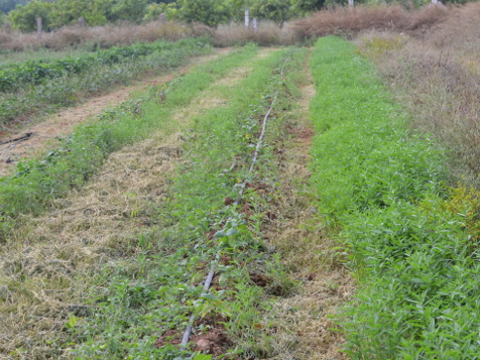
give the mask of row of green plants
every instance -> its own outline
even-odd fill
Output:
[[[278,144],[278,135],[285,130],[282,112],[290,106],[293,94],[297,94],[296,81],[306,55],[306,50],[280,50],[267,57],[254,61],[252,73],[234,88],[224,85],[217,85],[215,92],[228,99],[228,106],[211,108],[195,118],[184,146],[184,155],[164,201],[155,205],[157,215],[152,220],[157,230],[139,237],[137,246],[141,248],[141,255],[129,262],[106,268],[104,273],[96,279],[90,297],[97,307],[95,315],[78,320],[71,334],[79,346],[73,351],[77,359],[212,359],[211,355],[206,356],[196,353],[191,342],[184,352],[175,343],[174,337],[181,338],[192,313],[197,315],[193,335],[206,334],[217,328],[233,341],[220,358],[231,358],[239,354],[246,358],[258,358],[273,353],[268,340],[271,332],[261,313],[269,308],[271,294],[286,295],[294,287],[276,257],[268,251],[262,237],[262,225],[266,220],[265,212],[275,197],[276,175],[277,171],[274,150]],[[258,164],[250,176],[248,171],[263,117],[272,103],[274,94],[279,91]],[[274,190],[261,196],[252,186],[246,189],[242,202],[238,207],[224,199],[238,199],[238,188],[244,179],[252,183],[268,184]],[[216,272],[215,284],[208,294],[203,291],[203,283],[217,254],[222,258]],[[265,288],[255,286],[251,279],[251,272],[263,275],[270,280]],[[163,105],[153,102],[142,116],[154,116]],[[248,219],[241,209],[246,205],[253,210]]]
[[[100,52],[96,55],[86,55],[73,60],[56,60],[48,64],[37,62],[33,65],[21,65],[4,78],[4,86],[15,87],[15,91],[0,93],[0,126],[9,126],[11,122],[20,119],[26,120],[40,114],[48,113],[56,110],[60,107],[70,106],[84,99],[101,93],[114,85],[125,85],[137,78],[146,74],[155,75],[175,68],[188,62],[192,57],[211,53],[213,49],[206,38],[184,39],[172,44],[160,43],[149,46],[137,45],[130,47],[116,49],[112,52]],[[33,83],[41,79],[41,84]],[[89,63],[90,58],[95,67]],[[6,70],[7,75],[11,70]]]
[[[143,116],[142,104],[157,96],[153,87],[151,93],[126,101],[117,107],[103,112],[97,119],[79,127],[67,138],[63,139],[59,149],[50,152],[42,159],[34,159],[19,163],[13,176],[0,178],[0,226],[3,232],[8,229],[19,215],[27,213],[37,214],[45,210],[51,200],[64,195],[73,187],[81,186],[89,178],[108,155],[126,145],[143,139],[155,129],[164,125],[162,119],[167,119],[174,109],[184,106],[195,96],[204,89],[213,81],[224,74],[241,61],[250,58],[256,51],[256,47],[250,46],[233,52],[226,57],[209,63],[188,74],[181,76],[170,82],[164,90],[168,95],[155,116]]]
[[[105,50],[101,50],[76,57],[70,57],[62,59],[47,61],[41,60],[33,60],[20,64],[11,64],[3,67],[0,71],[0,92],[10,92],[31,85],[37,85],[41,83],[46,79],[51,79],[80,74],[100,66],[110,66],[128,60],[132,60],[144,57],[153,53],[159,53],[185,47],[186,45],[191,43],[195,44],[195,40],[189,40],[182,40],[175,42],[159,41],[154,43],[144,44],[135,44],[130,46],[120,47],[115,47]],[[202,46],[205,39],[201,39]]]
[[[447,188],[448,173],[444,167],[445,155],[426,135],[415,134],[408,130],[408,116],[393,101],[370,63],[356,54],[354,45],[334,37],[318,39],[311,61],[317,94],[310,104],[316,134],[312,148],[312,183],[318,191],[319,209],[350,253],[348,265],[359,280],[358,292],[339,320],[347,339],[346,353],[353,359],[445,359],[477,359],[480,355],[479,347],[480,302],[478,298],[480,270],[478,248],[478,194],[459,185],[456,189]]]

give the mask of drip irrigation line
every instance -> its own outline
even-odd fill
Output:
[[[30,133],[26,133],[26,134],[18,138],[13,139],[1,142],[0,141],[0,146],[8,143],[24,141],[30,138],[33,134],[31,131]]]
[[[195,313],[193,313],[189,319],[189,323],[186,329],[182,339],[181,345],[181,349],[183,352],[186,348],[193,326],[193,325],[195,318]],[[218,252],[216,255],[214,265],[213,263],[212,268],[208,275],[203,288],[205,292],[208,292],[215,273],[215,271],[220,259],[220,255]]]
[[[246,178],[252,173],[262,146],[262,142],[265,135],[267,121],[273,109],[277,99],[279,91],[278,90],[275,94],[269,109],[264,118],[262,124],[262,128],[249,169]],[[180,349],[185,352],[189,340],[195,319],[195,312],[190,317],[189,322],[183,336]],[[215,273],[215,271],[220,261],[220,254],[218,251],[217,253],[211,269],[208,275],[204,284],[204,291],[208,292]],[[239,195],[237,199],[233,204],[237,207],[241,199],[247,183],[247,179],[240,185]],[[288,61],[287,58],[282,66],[280,73],[282,77],[283,75],[284,68]],[[233,169],[236,163],[234,163],[229,170]]]

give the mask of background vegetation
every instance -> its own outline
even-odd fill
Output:
[[[250,16],[265,20],[270,20],[282,27],[285,22],[291,19],[301,17],[311,12],[337,5],[345,5],[345,0],[223,0],[218,1],[206,0],[179,0],[175,1],[129,0],[57,0],[49,1],[43,0],[19,1],[16,7],[12,8],[12,1],[2,0],[6,3],[0,9],[8,10],[9,18],[15,28],[24,32],[30,32],[36,30],[36,17],[42,17],[44,29],[48,31],[54,30],[66,25],[75,24],[80,17],[84,18],[89,26],[96,26],[121,21],[135,23],[157,19],[161,13],[165,13],[168,19],[192,23],[201,23],[214,28],[231,21],[242,21],[245,9],[250,7]],[[372,5],[387,4],[400,4],[407,8],[418,7],[430,3],[430,0],[398,1],[359,0],[356,4]],[[464,0],[452,0],[447,2],[464,4]]]

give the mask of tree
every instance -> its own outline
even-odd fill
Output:
[[[224,0],[179,0],[178,3],[180,8],[178,13],[179,19],[188,23],[192,23],[199,22],[211,27],[217,28],[220,23],[227,23],[230,19],[230,8]]]
[[[159,4],[153,3],[148,6],[144,19],[145,21],[158,20],[162,13],[166,14],[167,20],[172,20],[178,18],[179,11],[175,2],[172,2],[167,4],[165,3]]]
[[[255,0],[228,0],[228,6],[230,7],[230,11],[231,19],[236,22],[243,22],[245,16],[245,12],[246,8],[250,8],[253,4]]]
[[[86,23],[92,26],[103,25],[107,23],[105,8],[105,2],[101,0],[58,0],[52,4],[52,11],[51,15],[52,21],[52,28],[59,28],[63,26],[77,23],[78,19],[81,17],[85,18]]]
[[[111,21],[123,20],[131,22],[137,22],[141,21],[147,12],[148,0],[115,0],[108,17],[110,22]]]
[[[253,17],[261,18],[271,20],[278,24],[281,27],[283,27],[284,22],[288,20],[292,17],[292,3],[288,0],[256,0],[252,5],[250,9]]]
[[[47,2],[39,1],[35,0],[30,2],[25,5],[18,5],[15,9],[10,12],[11,21],[14,28],[24,32],[34,32],[37,28],[37,17],[41,17],[43,29],[50,30],[51,24],[52,4]]]

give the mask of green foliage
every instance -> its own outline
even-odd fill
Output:
[[[290,0],[256,0],[252,5],[250,9],[253,17],[270,20],[276,23],[281,27],[283,27],[283,24],[292,17],[292,12]]]
[[[461,188],[447,192],[441,182],[444,177],[443,155],[428,138],[408,133],[406,117],[399,106],[395,105],[370,64],[355,54],[354,45],[330,36],[318,40],[311,62],[317,93],[311,104],[312,116],[317,133],[312,148],[312,181],[318,192],[320,211],[331,221],[342,229],[339,235],[345,240],[350,252],[349,264],[361,283],[354,301],[346,308],[340,323],[344,329],[348,343],[347,352],[352,359],[478,359],[480,304],[476,295],[480,288],[478,254],[478,195]]]
[[[147,7],[145,17],[144,15],[144,20],[148,21],[155,20],[159,20],[160,14],[165,13],[168,20],[172,20],[177,18],[178,14],[178,5],[174,2],[172,2],[168,4],[160,3],[162,4],[151,4]]]
[[[49,30],[51,27],[52,21],[51,17],[53,8],[51,3],[46,2],[37,0],[34,0],[25,5],[20,5],[10,12],[10,16],[12,21],[13,28],[17,29],[24,32],[32,32],[37,30],[37,17],[42,17],[42,26],[44,30]]]
[[[27,1],[23,1],[22,0],[23,4],[21,4],[20,1],[14,0],[0,0],[0,11],[6,14],[11,10],[15,8],[18,5],[24,5],[24,3]]]
[[[193,23],[197,22],[202,23],[208,26],[216,28],[221,23],[227,23],[230,18],[230,9],[225,0],[178,0],[179,11],[178,14],[179,19],[188,23]]]
[[[326,0],[292,0],[292,12],[300,14],[305,15],[311,12],[317,11],[321,10],[324,6],[326,2]]]
[[[116,0],[113,6],[109,15],[109,21],[115,21],[120,20],[132,22],[132,23],[139,22],[143,19],[147,12],[148,0]]]
[[[80,17],[84,17],[87,24],[91,26],[103,25],[107,23],[106,12],[108,3],[103,0],[56,0],[51,7],[52,28],[56,29],[64,25],[76,23]]]
[[[175,43],[165,42],[158,42],[149,44],[139,44],[123,47],[114,47],[107,50],[103,50],[75,58],[70,58],[55,60],[45,64],[42,60],[34,61],[30,61],[17,66],[9,66],[4,70],[0,70],[0,91],[4,92],[13,90],[27,86],[31,84],[40,84],[46,79],[51,79],[66,75],[80,74],[98,66],[111,65],[122,62],[126,59],[131,60],[146,56],[155,52],[159,52],[169,50],[182,45],[182,42]]]

